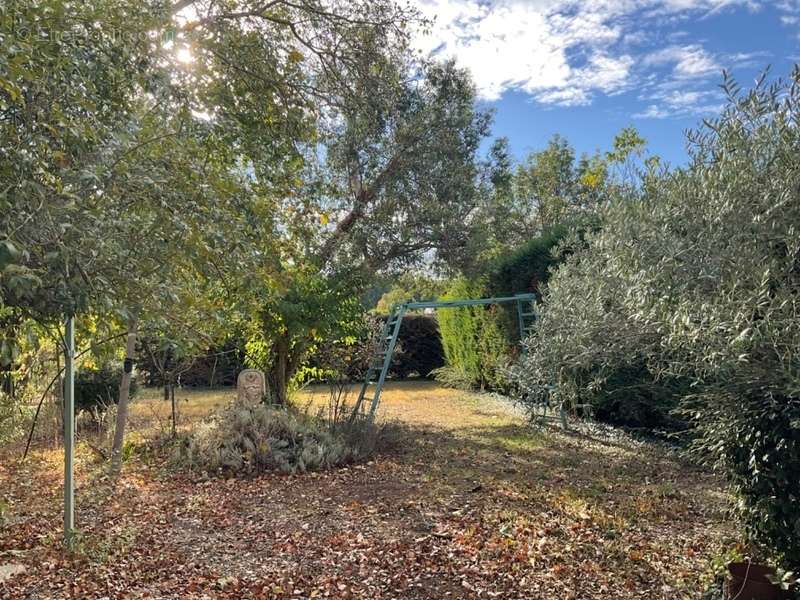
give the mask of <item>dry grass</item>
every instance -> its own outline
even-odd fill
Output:
[[[388,382],[383,389],[378,413],[379,419],[398,420],[411,425],[428,426],[453,430],[488,425],[504,425],[520,421],[507,406],[487,395],[467,392],[443,387],[432,380]],[[236,393],[234,388],[224,388],[209,390],[187,388],[176,391],[180,422],[185,426],[212,413],[235,399]],[[163,399],[162,390],[153,388],[144,388],[137,396],[131,407],[131,416],[140,427],[170,420],[171,404]],[[292,400],[299,407],[307,407],[312,412],[325,406],[328,400],[328,387],[324,385],[310,385],[295,393]],[[348,402],[353,404],[361,385],[352,385],[348,391]]]
[[[210,415],[219,408],[225,406],[235,398],[235,390],[231,388],[223,388],[210,390],[186,388],[176,390],[176,399],[180,416],[184,420],[194,421]],[[143,388],[137,395],[131,406],[130,414],[133,418],[145,420],[151,419],[168,420],[171,414],[171,402],[163,400],[163,391],[159,388]]]

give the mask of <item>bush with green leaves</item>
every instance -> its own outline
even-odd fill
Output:
[[[28,417],[27,413],[12,396],[0,390],[0,443],[5,443],[21,434]]]
[[[435,371],[436,379],[449,386],[467,389],[471,388],[502,390],[506,388],[506,370],[510,362],[510,350],[509,337],[502,312],[496,305],[440,309],[438,313],[439,328],[445,355],[446,365]],[[478,298],[484,295],[484,285],[461,278],[452,282],[443,300]]]
[[[388,444],[390,426],[375,423],[363,417],[352,419],[338,419],[334,422],[290,408],[264,404],[250,405],[236,402],[199,426],[179,447],[177,457],[180,463],[192,469],[221,474],[252,474],[268,471],[291,473],[323,470],[367,459]]]
[[[551,270],[558,265],[562,258],[561,254],[556,251],[559,244],[568,233],[568,227],[561,225],[551,228],[538,237],[532,239],[512,253],[500,259],[492,269],[489,278],[488,288],[495,295],[500,296],[513,295],[519,293],[534,293],[540,296],[541,290],[549,279]]]
[[[588,245],[571,255],[550,281],[541,320],[528,345],[530,351],[514,371],[532,405],[548,400],[574,407],[587,397],[601,392],[621,369],[642,368],[652,393],[677,377],[691,387],[681,392],[681,413],[695,428],[694,450],[728,478],[739,498],[737,506],[750,535],[790,566],[800,563],[800,304],[800,70],[796,68],[790,82],[760,83],[745,93],[730,78],[724,82],[729,102],[720,115],[689,135],[691,159],[687,166],[667,173],[651,167],[632,197],[619,198],[601,213],[601,230],[588,236]]]
[[[510,296],[520,293],[534,293],[538,300],[552,272],[563,260],[565,253],[561,251],[560,246],[571,229],[565,225],[558,225],[550,228],[540,235],[530,240],[512,253],[498,259],[490,269],[485,296]],[[509,334],[509,344],[515,344],[520,340],[520,336],[516,305],[506,304],[501,307],[505,316],[505,328]],[[580,230],[578,219],[574,219],[575,230]]]
[[[581,412],[590,414],[595,420],[661,435],[670,435],[683,431],[688,427],[686,421],[675,414],[681,399],[690,393],[690,381],[686,378],[659,376],[650,371],[643,362],[621,365],[602,378],[601,384],[587,393],[582,401],[587,410]]]
[[[509,391],[507,369],[518,348],[519,337],[516,304],[507,304],[439,310],[438,317],[446,365],[436,370],[436,379],[448,386],[467,389],[476,388]],[[462,299],[492,296],[509,296],[519,293],[533,292],[539,296],[554,267],[562,261],[564,256],[559,247],[569,231],[566,226],[556,226],[530,241],[512,254],[497,261],[490,270],[486,281],[470,281],[463,278],[452,281],[443,299]]]

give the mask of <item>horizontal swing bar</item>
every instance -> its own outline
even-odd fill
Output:
[[[528,294],[520,294],[508,297],[499,297],[476,299],[413,302],[402,303],[408,309],[445,308],[495,304],[522,301],[532,301],[536,299],[535,294],[530,293]]]

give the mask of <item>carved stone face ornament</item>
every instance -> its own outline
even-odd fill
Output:
[[[256,369],[247,369],[239,373],[237,380],[237,397],[238,401],[253,405],[261,402],[266,394],[266,383],[264,373]]]

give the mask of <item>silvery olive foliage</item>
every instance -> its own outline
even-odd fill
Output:
[[[646,385],[658,392],[680,380],[688,384],[674,387],[683,416],[695,427],[695,450],[724,473],[737,493],[740,512],[751,536],[791,564],[800,564],[800,129],[800,67],[787,80],[770,83],[765,76],[746,92],[727,76],[722,86],[729,100],[720,115],[689,134],[690,163],[669,173],[649,169],[637,190],[612,202],[601,214],[602,227],[571,255],[550,281],[537,331],[527,342],[529,351],[514,372],[532,407],[543,402],[563,403],[568,409],[603,395],[609,379],[621,370],[643,366]]]

